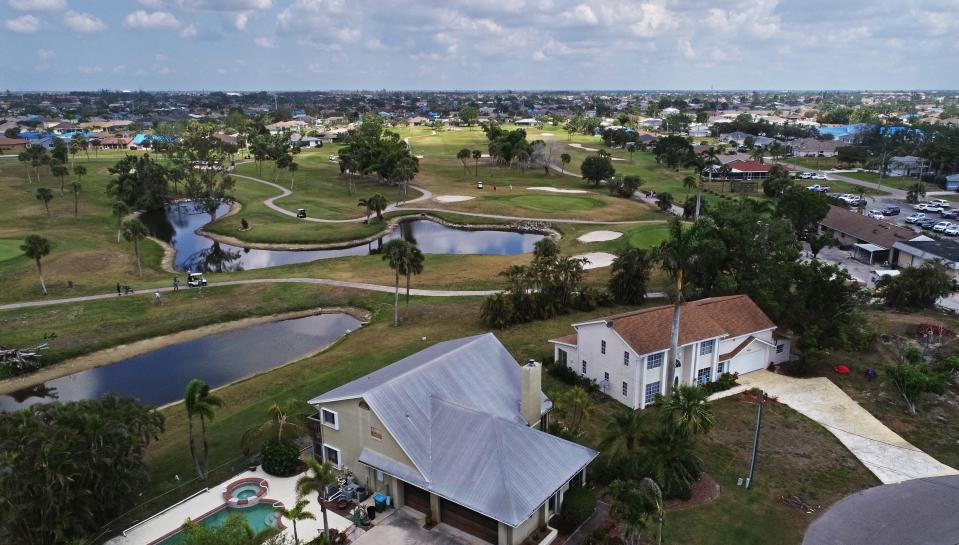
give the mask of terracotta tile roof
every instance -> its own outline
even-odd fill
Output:
[[[753,341],[757,338],[751,335],[729,352],[718,356],[718,361],[726,361],[731,359],[734,357]]]
[[[684,345],[706,339],[720,337],[733,337],[777,327],[746,294],[709,298],[686,303],[681,307],[679,344]],[[669,349],[673,309],[671,304],[596,319],[605,321],[639,354],[645,354]],[[568,343],[571,335],[555,340]]]
[[[867,243],[874,244],[890,250],[897,241],[909,241],[917,236],[915,232],[908,228],[897,226],[888,222],[878,220],[852,212],[837,206],[831,206],[826,216],[821,222],[821,226]]]

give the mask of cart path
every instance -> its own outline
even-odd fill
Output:
[[[596,225],[625,225],[652,224],[661,223],[666,220],[635,220],[613,221],[584,220],[557,218],[538,218],[460,211],[453,209],[434,207],[412,207],[408,205],[430,201],[434,195],[431,191],[419,186],[411,185],[409,187],[421,193],[420,197],[388,205],[384,213],[405,211],[420,212],[448,213],[465,216],[505,220],[510,221],[523,221],[547,223]],[[275,200],[291,195],[291,191],[276,183],[247,175],[231,174],[236,178],[240,178],[264,184],[274,188],[282,193],[278,195],[263,200],[264,205],[273,210],[287,216],[296,218],[296,212],[284,208],[275,203]],[[318,223],[355,223],[364,221],[367,217],[361,216],[354,218],[336,220],[306,217],[300,220]],[[580,176],[567,170],[566,174],[573,176]],[[551,165],[555,170],[560,171],[558,167]]]
[[[725,397],[752,388],[758,388],[800,413],[821,425],[832,434],[884,484],[903,482],[914,479],[959,474],[957,470],[942,463],[907,441],[886,426],[826,377],[799,379],[760,370],[740,376],[738,380],[740,386],[711,398]]]
[[[276,283],[305,283],[386,293],[393,293],[395,288],[391,286],[331,279],[298,277],[272,278],[233,280],[211,283],[204,289],[208,289],[223,286]],[[102,300],[120,298],[114,291],[110,293],[55,299],[38,300],[4,304],[0,306],[0,311]],[[502,292],[502,290],[454,290],[422,289],[412,288],[409,293],[414,296],[435,297],[464,297],[487,296]],[[171,286],[138,289],[135,294],[122,296],[122,297],[153,296],[155,292],[164,293],[174,291]],[[666,294],[662,292],[648,292],[646,298],[665,298]],[[197,289],[184,287],[183,290]]]

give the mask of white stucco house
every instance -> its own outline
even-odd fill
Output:
[[[554,345],[555,361],[596,382],[607,395],[634,409],[641,409],[654,402],[657,393],[665,393],[664,383],[667,379],[666,363],[669,352],[673,305],[665,305],[573,324],[576,333],[548,341]],[[681,310],[679,350],[674,384],[702,385],[715,380],[725,372],[743,374],[766,368],[770,363],[781,363],[789,360],[790,346],[788,339],[776,333],[777,327],[747,295],[708,298],[684,304]]]

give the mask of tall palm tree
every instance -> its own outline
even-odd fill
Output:
[[[471,157],[471,151],[467,148],[463,148],[457,152],[456,156],[461,162],[467,175],[468,175],[468,169],[467,162]]]
[[[81,189],[81,185],[79,181],[75,181],[71,183],[71,187],[73,191],[75,203],[75,209],[74,214],[76,218],[78,215],[78,202],[79,194]]]
[[[325,493],[326,487],[336,483],[336,476],[332,464],[328,461],[321,464],[314,458],[307,459],[307,473],[298,479],[295,486],[297,493],[304,496],[311,493],[316,493],[319,505],[320,503],[323,522],[324,534],[329,534],[329,527],[325,502]]]
[[[571,155],[567,153],[563,153],[560,155],[561,167],[561,173],[565,174],[565,169],[572,159]]]
[[[122,201],[116,200],[112,205],[112,213],[117,219],[117,243],[120,242],[122,235],[122,226],[123,218],[131,211],[128,205]]]
[[[715,423],[715,418],[708,398],[710,394],[704,389],[696,386],[680,385],[668,398],[663,401],[662,410],[668,424],[687,434],[707,433]]]
[[[294,545],[299,545],[297,526],[297,521],[306,520],[315,520],[315,515],[305,509],[309,505],[309,501],[299,494],[295,504],[292,508],[285,508],[283,505],[274,507],[275,512],[281,516],[291,521],[294,534]]]
[[[695,453],[693,438],[668,425],[656,428],[645,435],[642,460],[646,473],[658,483],[667,497],[673,497],[686,495],[702,474],[702,461]]]
[[[760,163],[764,163],[764,157],[765,153],[763,148],[756,148],[750,153],[750,157],[755,161]]]
[[[36,265],[40,282],[42,293],[47,296],[47,289],[46,289],[41,266],[41,259],[50,254],[50,245],[47,239],[39,235],[31,234],[26,237],[22,246],[20,247],[26,256],[34,260]]]
[[[135,255],[137,264],[138,276],[142,278],[142,269],[139,248],[140,241],[148,237],[149,233],[148,229],[142,221],[136,218],[131,219],[123,222],[122,231],[124,239],[134,244]]]
[[[383,220],[383,212],[387,207],[389,202],[387,198],[380,193],[376,193],[367,199],[371,210],[376,214],[378,222]]]
[[[25,170],[28,183],[33,183],[30,174],[30,163],[31,159],[28,152],[24,151],[19,153],[17,157],[19,162],[23,163]]]
[[[290,189],[293,190],[295,173],[299,170],[299,164],[291,161],[287,167],[287,168],[291,174],[291,185]]]
[[[641,440],[645,420],[644,413],[633,410],[628,407],[624,407],[614,414],[605,431],[601,443],[601,448],[605,450],[611,447],[623,448],[630,453],[635,452]]]
[[[404,274],[411,261],[412,250],[415,246],[403,239],[393,239],[385,244],[381,249],[382,259],[388,262],[390,268],[395,271],[395,287],[394,310],[394,326],[398,326],[398,307],[399,285],[400,274]]]
[[[640,493],[646,500],[651,508],[651,514],[653,514],[658,527],[657,540],[658,545],[662,545],[662,533],[664,522],[665,509],[662,490],[656,481],[648,477],[644,477],[640,482],[638,488]]]
[[[683,186],[686,191],[684,200],[688,198],[688,194],[690,189],[694,189],[698,187],[698,177],[692,175],[688,175],[683,178]]]
[[[82,181],[82,177],[88,173],[87,168],[83,165],[75,165],[73,168],[73,172],[76,176],[78,182]]]
[[[409,252],[408,259],[403,264],[403,273],[406,278],[406,298],[405,302],[408,307],[409,301],[411,276],[421,274],[424,269],[424,265],[425,257],[422,251],[416,245],[411,243],[411,247]]]
[[[649,516],[655,508],[649,498],[630,480],[616,479],[609,485],[609,493],[612,498],[611,508],[612,512],[625,526],[624,530],[623,541],[626,545],[638,545],[642,544],[641,533],[646,527]]]
[[[65,177],[69,175],[69,171],[68,166],[55,158],[50,165],[50,170],[52,175],[60,180],[60,190],[61,196],[64,192],[64,181]]]
[[[472,157],[474,161],[474,175],[478,177],[478,163],[482,156],[482,151],[478,149],[474,149],[472,152]]]
[[[674,308],[671,329],[670,357],[667,363],[667,382],[663,391],[668,394],[672,390],[676,369],[676,365],[679,361],[679,343],[681,308],[684,302],[684,291],[687,273],[691,271],[703,255],[702,231],[699,222],[694,223],[692,227],[685,228],[679,218],[674,218],[670,221],[668,237],[661,244],[658,250],[658,257],[662,268],[669,276],[673,282],[674,296]]]
[[[47,216],[50,217],[49,203],[54,197],[52,192],[49,188],[41,187],[36,190],[36,199],[41,201],[46,211]]]
[[[212,393],[208,384],[199,379],[193,379],[187,385],[184,396],[184,403],[188,418],[188,428],[190,452],[196,467],[199,480],[205,480],[208,475],[208,443],[206,425],[206,420],[213,421],[216,407],[222,407],[223,401]],[[193,416],[199,416],[203,445],[203,455],[201,459],[196,452],[193,430]]]

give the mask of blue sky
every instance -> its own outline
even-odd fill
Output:
[[[400,89],[836,89],[959,88],[959,0],[647,0],[432,0],[0,0],[1,89],[24,90],[145,89],[149,90]]]

